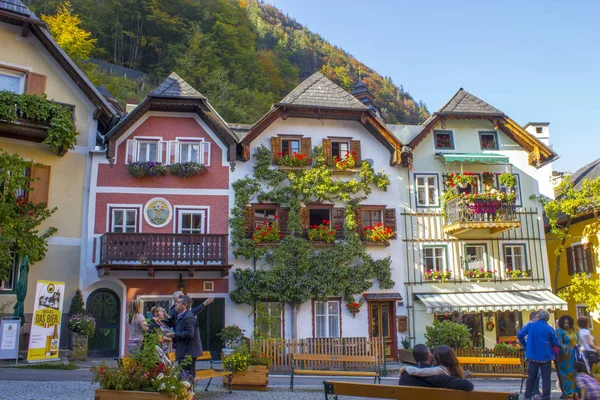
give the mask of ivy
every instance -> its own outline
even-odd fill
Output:
[[[6,121],[10,123],[15,123],[23,119],[30,120],[49,125],[48,134],[46,138],[42,143],[49,145],[52,151],[59,152],[64,149],[74,149],[77,141],[77,134],[72,117],[72,113],[70,108],[52,101],[48,101],[45,94],[41,96],[26,94],[17,94],[6,91],[0,91],[0,120]]]
[[[233,272],[236,288],[229,293],[234,303],[254,306],[263,301],[289,303],[295,313],[302,304],[313,299],[325,299],[330,296],[342,295],[346,302],[354,303],[354,296],[369,290],[376,278],[381,289],[388,289],[395,285],[391,277],[391,258],[375,259],[366,249],[357,232],[356,211],[360,203],[376,188],[385,191],[391,182],[389,176],[383,172],[375,172],[369,163],[363,162],[356,177],[349,179],[336,179],[330,166],[326,166],[321,146],[313,148],[313,166],[302,171],[284,172],[271,167],[271,152],[264,145],[254,151],[255,164],[252,176],[246,176],[233,183],[234,195],[234,206],[230,220],[234,256],[254,260],[259,269],[238,269]],[[336,242],[332,248],[314,249],[302,235],[300,212],[302,204],[313,202],[336,202],[346,202],[346,210],[344,226],[344,240]],[[252,241],[246,237],[245,208],[255,199],[260,202],[272,202],[288,208],[288,234],[278,247],[270,250],[254,246]]]

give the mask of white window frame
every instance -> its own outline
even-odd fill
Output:
[[[313,311],[314,309],[314,315],[315,337],[318,338],[337,338],[341,337],[341,312],[340,308],[341,302],[337,299],[330,299],[326,302],[319,302],[315,301]],[[329,318],[334,315],[337,315],[338,321],[337,326],[338,328],[335,334],[338,336],[331,336],[330,333]],[[319,336],[318,321],[319,321],[318,317],[324,317],[325,325],[325,331],[328,336]],[[325,303],[326,314],[317,314],[317,305]],[[329,309],[330,305],[333,305],[337,311],[337,314],[329,314]]]
[[[467,253],[467,248],[471,247],[478,248],[482,248],[481,260],[479,261],[483,262],[483,267],[482,267],[484,271],[489,271],[490,269],[488,261],[487,246],[486,244],[476,243],[468,243],[463,246],[464,252],[464,267],[465,271],[473,269],[480,270],[477,267],[471,268],[468,266]]]
[[[139,161],[139,157],[140,145],[144,143],[157,143],[157,158],[156,162],[162,163],[168,165],[169,158],[168,153],[165,157],[165,152],[169,151],[169,142],[163,141],[162,137],[146,136],[137,136],[132,139],[125,141],[126,145],[125,163],[131,163]]]
[[[587,304],[576,304],[576,316],[575,321],[576,321],[578,317],[583,316],[587,317],[589,321],[589,329],[593,331],[593,319],[592,315],[589,311],[585,310],[588,308]],[[583,309],[583,312],[580,313],[580,309]]]
[[[503,247],[504,258],[503,261],[505,265],[505,269],[509,268],[507,261],[507,249],[511,248],[512,249],[519,247],[522,251],[521,256],[521,266],[520,271],[527,271],[528,266],[526,258],[526,248],[525,244],[505,244]],[[514,260],[514,250],[510,256],[513,260],[512,270],[515,270],[514,265],[515,265]]]
[[[11,77],[15,77],[20,79],[19,86],[19,92],[15,94],[23,94],[25,91],[26,73],[9,69],[0,67],[0,75],[3,75]]]
[[[182,219],[181,215],[188,213],[204,213],[204,231],[202,234],[210,234],[210,207],[206,206],[191,206],[181,205],[174,207],[174,212],[176,223],[173,224],[173,233],[181,233]]]
[[[211,150],[211,144],[202,138],[184,137],[177,137],[175,141],[170,141],[169,146],[167,160],[167,164],[171,163],[170,159],[172,154],[174,154],[174,162],[183,162],[181,156],[181,146],[185,144],[199,144],[199,149],[198,160],[194,161],[205,166],[210,166]]]
[[[147,145],[146,150],[145,158],[145,162],[153,161],[160,162],[161,156],[161,150],[160,141],[148,140],[141,140],[137,142],[136,156],[136,160],[141,160],[141,148],[143,144]],[[156,145],[156,160],[149,159],[150,151],[150,145]]]
[[[179,209],[178,212],[178,233],[197,234],[206,234],[207,226],[207,211],[205,210]],[[186,215],[201,215],[202,219],[201,232],[183,232],[183,217]],[[194,228],[190,228],[190,230],[192,229]]]
[[[331,144],[331,157],[333,160],[334,155],[333,152],[333,143],[338,143],[342,144],[342,143],[347,145],[347,153],[351,153],[352,152],[351,145],[351,140],[349,139],[332,139],[330,140]],[[345,155],[343,155],[341,151],[340,154],[339,158],[343,160],[344,158],[345,160]]]
[[[120,208],[112,207],[111,210],[111,221],[110,232],[115,233],[138,233],[138,228],[139,208],[130,208],[124,207]],[[126,222],[127,220],[125,215],[129,212],[134,212],[134,232],[125,232],[126,228],[129,227]],[[122,232],[115,232],[115,221],[116,219],[115,212],[123,212],[123,225],[121,226]]]
[[[449,270],[447,259],[447,247],[443,246],[437,246],[434,245],[423,248],[423,264],[424,270],[428,269],[426,260],[429,258],[433,259],[433,263],[434,267],[430,270],[435,271],[444,272]],[[442,250],[441,259],[442,257],[442,268],[439,268],[437,260],[440,257],[436,254],[436,250]],[[429,250],[433,251],[432,258],[427,256],[427,251]]]
[[[414,174],[415,193],[415,197],[416,207],[439,207],[440,200],[439,185],[439,174]],[[435,190],[435,202],[432,202],[429,195],[429,186],[428,179],[434,177],[435,181],[433,185]],[[425,203],[420,205],[419,200],[419,189],[424,187],[425,199]],[[419,184],[419,178],[424,178],[424,184],[422,185]]]

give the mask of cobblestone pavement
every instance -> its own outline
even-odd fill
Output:
[[[8,381],[0,380],[0,400],[93,400],[95,386],[87,382],[63,381]],[[323,399],[323,386],[311,385],[297,386],[295,392],[289,391],[288,385],[277,385],[269,386],[268,391],[264,392],[234,391],[231,395],[223,388],[212,384],[208,392],[201,391],[200,386],[197,387],[198,393],[195,399],[210,400],[234,400],[245,399],[268,400],[280,399],[301,400]],[[514,380],[473,380],[476,390],[518,392],[520,381]],[[552,399],[560,399],[560,392],[554,389],[552,395]],[[343,399],[354,400],[368,400],[365,398],[343,397]]]

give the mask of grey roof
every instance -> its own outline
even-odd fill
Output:
[[[350,93],[350,94],[354,95],[356,94],[368,92],[368,89],[362,80],[361,78],[355,85],[353,89]]]
[[[190,85],[173,71],[166,80],[149,94],[148,97],[162,97],[175,98],[206,99],[206,97],[204,96]]]
[[[499,110],[461,88],[460,88],[456,94],[434,114],[442,116],[449,115],[478,115],[501,116],[506,116],[503,112]]]
[[[27,7],[19,0],[0,0],[0,10],[7,10],[19,14],[24,15],[32,19],[39,20],[39,18]]]
[[[251,124],[240,124],[228,123],[227,125],[238,141],[241,141],[252,128],[255,125]]]
[[[366,293],[364,297],[368,300],[373,300],[388,299],[392,300],[393,299],[402,300],[402,297],[400,293],[399,293],[393,292],[395,293]]]
[[[570,178],[573,183],[575,189],[581,189],[582,183],[584,179],[592,180],[596,178],[600,177],[600,158],[594,161],[581,168],[572,174]]]
[[[368,108],[353,96],[326,77],[320,72],[316,72],[301,83],[284,98],[278,105],[298,105],[316,107],[363,110],[368,110]]]

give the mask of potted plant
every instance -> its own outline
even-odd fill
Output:
[[[75,360],[83,361],[87,359],[88,343],[88,338],[94,334],[96,325],[94,317],[86,314],[73,314],[68,320],[69,329],[73,332],[72,348],[73,352],[72,359]]]
[[[400,342],[403,348],[398,350],[398,357],[400,362],[411,364],[416,364],[413,354],[413,350],[410,346],[410,340],[409,336],[401,336]]]
[[[191,383],[181,378],[183,363],[173,366],[166,357],[161,357],[158,336],[155,332],[147,335],[139,352],[121,360],[116,366],[108,366],[104,363],[91,368],[93,375],[92,383],[99,383],[100,388],[95,390],[95,400],[131,399],[182,400],[193,399],[193,391]],[[188,358],[187,362],[191,362],[191,358]]]
[[[312,159],[304,153],[300,154],[294,151],[290,157],[289,151],[284,154],[281,152],[278,153],[277,165],[281,166],[292,167],[304,167],[312,163]]]
[[[513,173],[507,172],[505,172],[499,175],[499,183],[504,186],[508,188],[512,188],[517,185],[516,184],[516,178]]]
[[[336,156],[334,156],[333,161],[335,166],[338,171],[343,171],[345,170],[354,168],[356,165],[356,152],[352,151],[353,152],[347,152],[343,158]]]
[[[494,184],[494,180],[495,176],[493,173],[487,172],[483,172],[482,177],[482,181],[483,183],[486,187],[488,189]]]
[[[271,223],[263,222],[263,224],[258,226],[255,231],[251,238],[256,246],[271,246],[274,244],[279,243],[284,235],[280,233],[280,227],[277,221],[278,217],[279,216],[275,216],[275,221]]]
[[[331,247],[335,241],[335,236],[336,232],[340,227],[336,225],[336,229],[330,229],[330,222],[324,219],[321,224],[317,225],[310,226],[308,230],[308,236],[309,240],[313,245],[321,247]]]
[[[167,168],[162,163],[154,161],[148,161],[146,162],[136,162],[127,164],[128,171],[133,177],[140,178],[150,176],[148,177],[164,176],[167,172]]]
[[[462,173],[460,174],[454,175],[453,180],[454,185],[455,185],[461,188],[465,188],[470,185],[474,185],[476,183],[476,179],[475,178],[474,173]]]
[[[185,178],[199,175],[203,174],[206,170],[205,165],[195,162],[184,162],[182,163],[175,163],[170,165],[169,169],[170,173],[176,175],[181,178]]]
[[[465,271],[465,277],[471,279],[489,279],[493,278],[496,271],[487,271],[482,268],[478,269],[470,269]]]
[[[384,227],[382,223],[376,223],[371,226],[363,227],[363,237],[366,245],[372,245],[389,246],[390,239],[395,237],[396,233],[388,227]]]
[[[515,279],[522,278],[526,278],[531,276],[531,271],[527,270],[522,270],[507,268],[506,271],[506,276],[509,278]]]
[[[352,313],[354,318],[355,318],[356,314],[360,311],[360,309],[364,302],[364,298],[362,296],[359,301],[360,302],[349,302],[345,304],[346,308]]]
[[[241,346],[243,337],[245,330],[241,329],[238,325],[230,325],[223,328],[217,335],[223,342],[224,346],[222,350],[224,355],[232,354],[234,352],[235,348]]]
[[[259,353],[254,349],[250,352],[247,345],[244,341],[240,346],[236,347],[234,353],[229,355],[224,356],[222,360],[223,368],[234,373],[231,383],[232,389],[245,390],[259,390],[263,391],[267,389],[268,381],[268,369],[270,365],[270,361],[266,355]],[[226,384],[225,377],[223,383]]]
[[[426,270],[424,276],[426,280],[438,280],[444,282],[449,279],[450,279],[452,275],[451,271]]]

